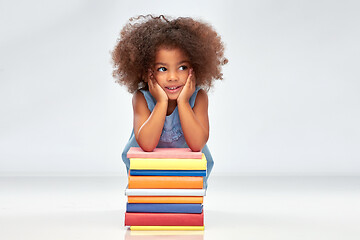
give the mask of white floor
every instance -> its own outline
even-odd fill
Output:
[[[181,235],[159,232],[131,233],[123,225],[126,199],[124,195],[124,190],[127,178],[123,177],[0,177],[0,239],[4,240],[79,239],[117,239],[135,240],[140,239],[146,240],[155,239],[204,239],[208,240],[243,239],[261,240],[302,239],[337,239],[341,240],[360,239],[360,177],[218,177],[212,176],[210,180],[207,195],[204,202],[205,224],[206,231],[202,232],[176,233]]]

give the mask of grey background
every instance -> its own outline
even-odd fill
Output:
[[[360,47],[360,30],[359,3],[355,1],[175,1],[100,1],[17,1],[1,0],[0,12],[0,175],[125,175],[125,167],[119,157],[132,129],[132,117],[131,96],[126,89],[115,84],[111,74],[110,53],[123,26],[130,17],[149,13],[176,16],[189,16],[207,21],[218,31],[226,45],[226,53],[230,63],[224,67],[224,81],[216,83],[214,88],[209,93],[209,109],[211,128],[208,144],[215,160],[214,175],[360,175],[360,169],[360,81],[359,65]]]

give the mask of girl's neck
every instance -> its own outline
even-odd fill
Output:
[[[168,116],[172,114],[172,113],[175,109],[177,105],[177,101],[175,100],[169,100],[168,103],[167,113],[166,115]]]

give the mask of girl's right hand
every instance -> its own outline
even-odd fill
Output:
[[[148,78],[148,82],[149,90],[151,94],[156,100],[158,102],[168,102],[168,97],[166,93],[160,86],[157,82],[153,74],[153,70],[149,70]]]

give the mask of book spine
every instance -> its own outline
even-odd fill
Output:
[[[202,231],[204,230],[204,226],[130,226],[130,230],[139,231]]]
[[[127,158],[169,158],[190,159],[201,159],[202,157],[202,152],[194,152],[189,148],[156,148],[151,152],[145,152],[139,147],[131,147],[127,153]]]
[[[183,213],[133,213],[125,212],[125,226],[204,226],[203,216],[204,218],[203,211],[201,214]]]
[[[206,159],[204,154],[203,154],[201,159],[163,159],[141,158],[130,158],[130,169],[147,170],[206,170]]]
[[[201,196],[128,196],[128,203],[199,203],[203,203],[203,197]]]
[[[135,176],[206,176],[206,170],[130,170],[130,175]]]
[[[128,189],[128,187],[125,191],[125,195],[130,196],[205,196],[206,194],[206,189]]]
[[[133,176],[129,175],[128,186],[129,189],[203,189],[203,177],[188,177],[166,176]]]
[[[160,204],[162,203],[127,203],[126,211],[129,212],[141,212],[146,213],[144,212],[159,213],[201,213],[203,208],[202,204],[183,204],[169,203],[171,204],[166,203]]]

